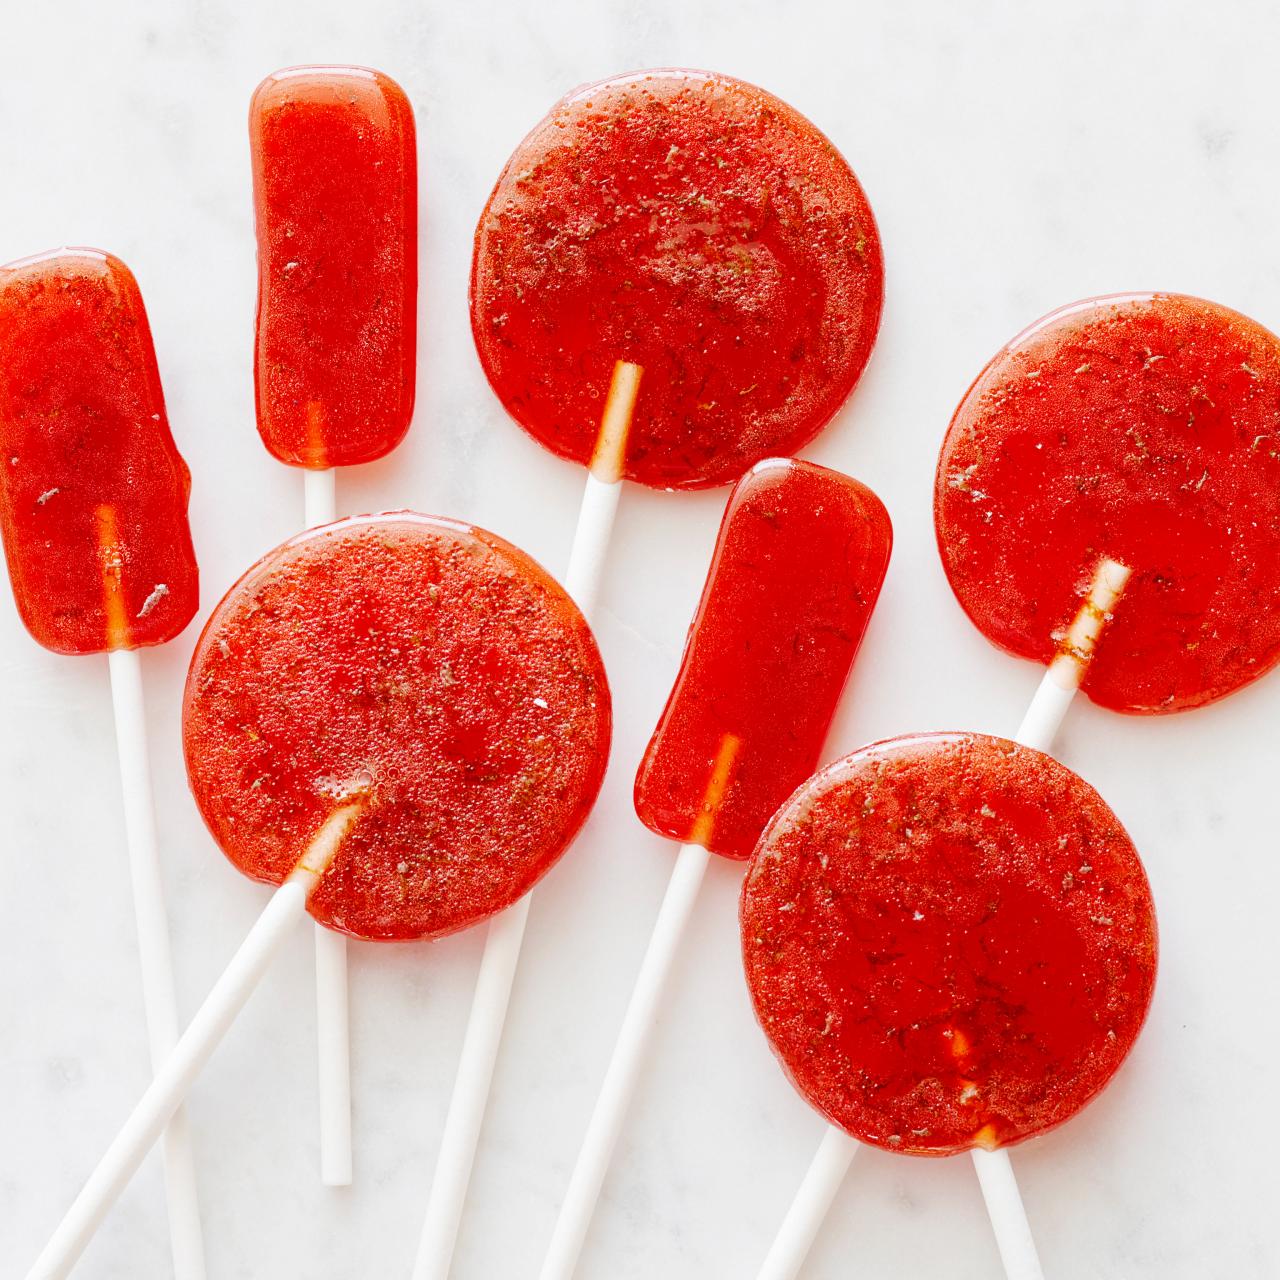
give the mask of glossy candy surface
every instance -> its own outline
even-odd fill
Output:
[[[735,487],[725,513],[704,592],[691,627],[675,685],[640,766],[635,788],[636,811],[647,827],[673,839],[700,843],[714,852],[739,859],[748,857],[764,825],[793,789],[813,771],[886,572],[892,538],[888,515],[877,497],[857,481],[813,464],[785,458],[758,463]]]
[[[884,269],[876,225],[862,188],[831,142],[791,107],[760,89],[729,77],[696,71],[662,70],[628,74],[573,91],[520,144],[501,176],[477,227],[471,298],[473,331],[485,371],[508,411],[540,443],[562,457],[588,463],[615,360],[634,362],[645,369],[626,459],[626,476],[654,487],[695,488],[730,483],[761,457],[797,451],[827,423],[847,398],[867,362],[880,318]]]
[[[1093,700],[1119,711],[1176,712],[1218,699],[1269,670],[1280,657],[1280,340],[1248,318],[1215,304],[1178,295],[1135,295],[1086,301],[1054,313],[1014,340],[982,372],[955,412],[939,461],[935,495],[936,533],[949,580],[966,613],[991,641],[1015,654],[1047,663],[1100,556],[1126,563],[1134,572],[1082,687]]]
[[[565,593],[530,558],[491,534],[446,519],[397,513],[346,520],[300,536],[267,555],[237,583],[214,611],[193,656],[184,705],[184,745],[191,786],[215,839],[239,869],[259,880],[280,884],[336,804],[364,794],[366,806],[310,901],[313,916],[340,931],[378,940],[434,937],[472,924],[517,900],[554,863],[584,822],[601,784],[611,736],[610,702],[603,666],[587,624]]]
[[[0,267],[0,524],[14,597],[25,626],[40,644],[59,653],[83,654],[162,643],[182,632],[198,605],[198,575],[187,518],[190,476],[171,436],[147,317],[136,281],[122,261],[93,249],[66,249]]]
[[[820,1112],[860,1140],[907,1154],[945,1155],[972,1147],[1004,1145],[1038,1134],[1070,1118],[1105,1086],[1131,1048],[1145,1018],[1156,974],[1156,927],[1149,887],[1138,856],[1119,821],[1092,788],[1052,758],[1005,740],[978,735],[932,734],[877,743],[827,767],[796,793],[771,823],[752,858],[742,893],[741,921],[746,972],[757,1015],[793,1083]]]
[[[249,110],[259,274],[255,371],[258,428],[271,454],[285,462],[316,469],[371,461],[389,452],[405,436],[412,414],[415,390],[417,257],[417,165],[414,114],[402,89],[383,73],[355,67],[300,67],[274,73],[257,88]]]

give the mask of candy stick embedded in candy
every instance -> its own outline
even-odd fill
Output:
[[[700,605],[692,625],[675,685],[636,778],[636,809],[647,827],[683,842],[540,1273],[543,1280],[567,1280],[575,1270],[607,1168],[629,1105],[663,991],[711,853],[742,859],[777,806],[813,769],[881,586],[889,558],[891,530],[884,508],[870,491],[848,478],[809,463],[774,458],[757,464],[731,494]]]
[[[447,1280],[492,1080],[531,905],[530,894],[490,922],[453,1091],[447,1111],[412,1280]],[[620,360],[615,365],[587,478],[564,586],[588,619],[594,613],[622,485],[623,462],[643,369]]]
[[[179,1023],[155,824],[139,646],[163,643],[180,633],[197,609],[198,577],[187,520],[189,475],[170,434],[145,308],[136,283],[124,263],[95,249],[62,249],[0,268],[0,522],[15,599],[27,629],[43,646],[65,654],[107,653],[151,1066],[158,1071],[177,1039]],[[185,1114],[177,1113],[163,1135],[164,1181],[174,1272],[178,1280],[203,1280],[205,1264],[193,1155]]]
[[[191,785],[204,818],[229,859],[252,877],[282,886],[79,1199],[33,1276],[64,1275],[256,984],[285,931],[303,912],[358,936],[390,940],[441,936],[477,922],[519,899],[565,850],[585,821],[603,778],[611,721],[607,682],[592,635],[570,598],[534,562],[498,537],[456,522],[403,512],[343,521],[292,539],[251,569],[214,610],[193,655],[184,708],[184,743]]]
[[[516,421],[551,452],[586,465],[595,443],[596,410],[618,357],[644,366],[650,386],[626,456],[625,477],[656,488],[694,489],[735,482],[756,460],[799,450],[829,422],[850,394],[866,365],[879,323],[883,291],[883,261],[874,216],[856,176],[828,139],[799,112],[762,89],[723,74],[664,68],[627,74],[576,89],[561,100],[517,148],[496,183],[477,228],[471,283],[471,327],[490,384]]]
[[[1128,579],[1130,570],[1113,560],[1102,559],[1095,568],[1089,592],[1061,642],[1017,732],[1016,742],[1041,753],[1047,751],[1093,656],[1094,650]],[[757,1280],[795,1280],[857,1149],[858,1140],[834,1124],[827,1132],[759,1272]],[[1012,1280],[1037,1280],[1043,1274],[1006,1149],[981,1145],[990,1138],[981,1132],[974,1135],[970,1149],[1007,1276]],[[748,927],[747,888],[744,884],[743,930],[745,943]],[[789,1070],[791,1059],[774,1043]],[[794,798],[787,809],[797,806]]]
[[[304,469],[305,525],[310,528],[336,519],[335,466],[380,458],[402,440],[412,417],[416,366],[417,196],[416,139],[412,109],[400,86],[380,72],[354,67],[297,67],[269,75],[253,95],[249,114],[260,269],[255,372],[258,428],[272,455]],[[352,1174],[347,945],[343,936],[317,925],[315,936],[321,1176],[326,1186],[350,1185]]]

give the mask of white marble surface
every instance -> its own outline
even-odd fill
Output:
[[[890,577],[831,744],[832,755],[878,736],[925,728],[1013,729],[1038,672],[992,650],[966,623],[945,585],[933,544],[929,502],[934,456],[951,407],[1000,342],[1053,306],[1092,292],[1157,288],[1203,293],[1280,327],[1280,129],[1273,85],[1280,15],[1266,3],[1028,3],[551,0],[535,3],[298,0],[248,5],[122,1],[7,5],[0,54],[0,261],[69,241],[113,249],[135,269],[151,313],[174,431],[194,473],[192,519],[208,609],[242,568],[301,522],[299,477],[267,459],[253,428],[249,361],[254,279],[245,111],[251,88],[273,67],[307,61],[354,61],[382,67],[407,87],[419,119],[425,206],[419,413],[398,453],[340,479],[341,510],[410,505],[488,525],[557,568],[566,554],[582,476],[539,450],[505,419],[474,358],[464,305],[471,233],[488,188],[513,144],[561,92],[578,82],[642,65],[706,65],[767,85],[820,123],[854,164],[879,216],[889,272],[884,327],[864,384],[808,455],[857,475],[884,496],[898,531]],[[1061,754],[1111,800],[1146,856],[1161,916],[1163,963],[1153,1017],[1130,1062],[1104,1098],[1066,1128],[1014,1155],[1050,1276],[1260,1279],[1277,1276],[1277,858],[1275,765],[1280,675],[1220,705],[1174,719],[1129,720],[1082,705],[1073,713]],[[146,1066],[104,661],[59,658],[35,648],[4,601],[0,625],[0,1270],[20,1274],[144,1083]],[[583,838],[539,892],[456,1265],[458,1280],[532,1277],[673,855],[631,815],[630,777],[671,677],[724,497],[629,493],[625,500],[600,632],[617,704],[616,752],[602,800]],[[191,1097],[212,1278],[407,1276],[480,950],[480,933],[435,945],[353,949],[357,1185],[337,1193],[317,1183],[310,935],[300,931]],[[820,1133],[755,1031],[739,972],[734,911],[739,869],[716,865],[581,1272],[604,1280],[749,1278]],[[806,1276],[996,1278],[999,1267],[968,1161],[923,1162],[868,1152],[854,1164]],[[178,750],[178,703],[195,627],[146,662],[181,1005],[190,1014],[264,900],[214,849],[188,796]],[[87,1253],[79,1275],[109,1280],[169,1274],[157,1165],[148,1163]]]

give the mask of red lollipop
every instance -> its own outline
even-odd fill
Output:
[[[358,937],[380,939],[433,938],[476,923],[523,895],[565,849],[588,814],[603,777],[610,731],[608,690],[602,665],[587,624],[561,589],[532,560],[494,536],[451,521],[400,513],[346,520],[291,540],[249,571],[214,610],[193,656],[184,708],[184,745],[193,791],[213,834],[232,862],[257,880],[282,883],[309,837],[337,805],[359,792],[365,811],[308,905],[320,922]]]
[[[723,74],[669,69],[622,75],[577,89],[562,99],[520,145],[499,178],[477,228],[471,290],[472,323],[478,351],[493,388],[517,422],[552,452],[586,465],[593,455],[597,417],[617,359],[646,369],[647,386],[621,471],[625,477],[659,488],[699,488],[732,482],[755,460],[803,448],[842,406],[867,362],[879,322],[883,289],[883,264],[876,225],[862,187],[830,141],[797,111],[765,91]]]
[[[182,632],[198,607],[198,574],[188,523],[189,472],[171,436],[146,310],[136,281],[124,262],[97,249],[59,249],[0,268],[0,524],[13,594],[23,621],[35,641],[59,654],[108,656],[146,1020],[153,1067],[163,1063],[178,1036],[178,1019],[151,784],[140,648],[165,643]],[[193,1161],[185,1118],[179,1114],[164,1135],[165,1187],[174,1269],[180,1280],[204,1276],[204,1257]]]
[[[1090,787],[1045,755],[1129,577],[1124,565],[1102,559],[1012,742],[975,735],[927,735],[871,746],[822,772],[788,800],[754,852],[742,914],[748,976],[763,1024],[799,1089],[840,1127],[829,1128],[762,1266],[758,1280],[793,1280],[858,1147],[849,1133],[892,1149],[932,1155],[970,1149],[1009,1280],[1042,1280],[1043,1273],[1005,1145],[1064,1121],[1106,1083],[1141,1027],[1154,975],[1155,931],[1146,879],[1124,831]]]
[[[815,766],[887,570],[892,537],[889,518],[878,498],[860,483],[822,467],[788,458],[761,461],[738,483],[730,497],[699,606],[691,627],[674,687],[636,776],[636,813],[649,828],[682,844],[558,1218],[540,1280],[570,1280],[639,1074],[641,1059],[675,955],[712,852],[736,859],[745,858],[775,810]]]
[[[38,1274],[65,1275],[184,1096],[304,910],[335,927],[371,938],[433,937],[473,924],[519,898],[559,857],[585,820],[602,780],[612,723],[607,683],[591,631],[564,592],[530,558],[495,536],[453,521],[403,512],[352,519],[301,535],[271,553],[235,585],[210,617],[192,662],[184,708],[184,742],[193,791],[216,839],[241,870],[280,887],[69,1211],[35,1267]]]
[[[940,1155],[1019,1142],[1066,1121],[1102,1090],[1132,1047],[1148,1008],[1155,978],[1156,930],[1150,891],[1136,852],[1118,820],[1093,789],[1050,757],[1007,741],[981,735],[933,734],[893,740],[862,749],[820,772],[789,799],[760,840],[743,887],[741,919],[746,976],[760,1022],[794,1084],[819,1111],[860,1141],[911,1154]]]
[[[861,187],[829,141],[798,113],[762,90],[722,75],[662,69],[617,77],[569,94],[522,143],[500,176],[476,230],[471,289],[472,328],[481,361],[504,407],[550,451],[585,464],[589,473],[564,581],[589,616],[600,584],[623,477],[671,490],[729,483],[763,456],[800,447],[836,413],[864,368],[878,326],[883,270],[876,227]],[[501,917],[490,930],[415,1267],[414,1280],[446,1280],[524,930],[527,904]]]
[[[1143,713],[1181,711],[1222,697],[1268,671],[1280,657],[1280,441],[1275,408],[1280,401],[1280,340],[1250,319],[1217,304],[1179,295],[1145,294],[1090,300],[1056,311],[1017,337],[986,366],[956,410],[939,458],[934,515],[940,550],[953,589],[971,619],[993,643],[1020,656],[1047,662],[1100,556],[1114,557],[1134,572],[1123,605],[1082,687],[1096,702],[1118,710]]]

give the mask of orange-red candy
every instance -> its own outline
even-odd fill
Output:
[[[213,612],[192,659],[184,705],[184,746],[190,782],[202,814],[223,851],[247,876],[282,883],[337,805],[360,799],[362,810],[310,901],[311,914],[336,930],[371,939],[431,938],[471,925],[516,901],[551,867],[585,822],[603,778],[612,730],[609,693],[598,650],[583,617],[563,590],[527,556],[496,536],[454,521],[403,512],[350,519],[303,534],[270,553],[237,583]]]
[[[415,395],[417,260],[417,161],[414,115],[402,88],[382,73],[358,67],[298,67],[274,73],[255,90],[249,111],[259,276],[254,368],[259,431],[268,449],[283,462],[315,469],[373,461],[395,448],[409,427]]]
[[[797,791],[766,830],[751,860],[741,896],[741,928],[747,978],[760,1022],[797,1089],[826,1117],[861,1141],[912,1155],[938,1155],[1015,1143],[1067,1121],[1103,1089],[1129,1052],[1145,1019],[1155,981],[1157,942],[1151,891],[1137,853],[1119,821],[1093,789],[1054,759],[1006,740],[976,734],[929,734],[876,743],[834,763]]]
[[[0,267],[0,524],[14,597],[25,626],[40,644],[59,653],[84,654],[165,643],[184,629],[198,606],[198,573],[187,518],[190,476],[170,433],[150,330],[138,286],[123,261],[94,249],[64,249]]]

